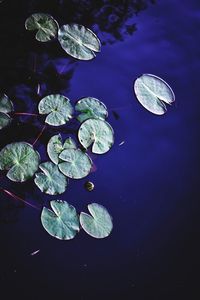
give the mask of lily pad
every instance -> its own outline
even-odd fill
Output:
[[[35,178],[35,183],[41,191],[51,195],[55,195],[64,193],[66,189],[67,185],[67,180],[65,176],[60,172],[57,166],[51,162],[46,162],[39,165],[39,167],[42,172],[38,173],[36,173]]]
[[[101,48],[100,42],[96,35],[89,29],[83,26],[84,25],[74,24],[66,24],[68,25],[64,25],[59,29],[58,34],[58,39],[60,43],[62,48],[64,49],[66,53],[75,58],[82,60],[88,60],[92,59],[96,56],[94,52],[100,52],[100,48]]]
[[[7,95],[3,94],[4,95],[0,95],[0,112],[5,113],[9,113],[13,111],[14,109],[13,103],[12,102],[8,97]]]
[[[49,156],[49,158],[54,162],[52,163],[58,164],[60,160],[59,157],[59,156],[64,149],[75,149],[77,148],[75,143],[73,139],[71,138],[70,137],[65,140],[64,144],[63,144],[61,135],[59,133],[58,135],[54,135],[49,141],[47,147],[47,152]]]
[[[82,124],[79,129],[78,133],[78,137],[80,142],[83,146],[83,147],[87,149],[88,148],[92,145],[92,152],[98,154],[103,154],[110,150],[114,142],[114,133],[112,128],[108,122],[98,119],[89,119],[82,123]]]
[[[12,143],[5,146],[0,152],[0,170],[8,170],[7,176],[10,180],[18,182],[23,182],[31,178],[35,173],[38,169],[40,158],[39,153],[35,151],[31,145],[27,143],[23,142],[15,142],[17,143]]]
[[[154,75],[150,74],[143,74],[142,76],[136,79],[134,85],[134,89],[136,96],[138,100],[142,105],[144,107],[149,111],[155,114],[160,115],[161,115],[167,112],[166,104],[172,104],[175,100],[175,96],[173,91],[169,85],[162,79]]]
[[[0,112],[0,130],[3,129],[3,128],[8,126],[12,120],[8,114]]]
[[[86,120],[90,118],[101,119],[105,120],[106,117],[107,119],[108,113],[106,106],[102,102],[95,98],[91,97],[86,97],[88,98],[83,98],[78,101],[75,107],[75,110],[79,112],[81,112],[80,113],[77,118],[81,123]]]
[[[41,221],[43,226],[48,233],[52,236],[61,240],[69,240],[74,238],[76,234],[79,230],[79,219],[76,210],[73,206],[68,204],[66,201],[56,200],[55,201],[51,201],[50,203],[52,210],[48,209],[49,208],[44,207],[41,214]]]
[[[36,36],[35,36],[38,41],[42,42],[46,42],[56,38],[57,36],[59,26],[58,25],[57,21],[51,16],[47,14],[41,13],[34,13],[36,14],[32,14],[26,21],[25,24],[25,28],[28,30],[33,31],[37,30]]]
[[[48,114],[45,121],[47,124],[55,126],[59,126],[64,124],[72,118],[73,110],[73,108],[68,98],[62,95],[58,94],[57,94],[45,96],[39,103],[38,109],[40,114]]]
[[[79,149],[70,149],[66,150],[63,150],[61,154],[59,156],[60,159],[64,161],[64,162],[59,163],[59,168],[62,173],[66,176],[70,178],[76,179],[80,179],[85,177],[89,174],[92,167],[92,162],[90,158],[87,154],[83,152]]]
[[[106,208],[96,203],[93,203],[88,205],[88,209],[91,215],[81,212],[80,217],[80,223],[83,229],[91,236],[95,238],[104,238],[110,235],[111,232],[113,227],[112,219]]]

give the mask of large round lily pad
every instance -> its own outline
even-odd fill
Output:
[[[0,152],[0,170],[8,170],[7,176],[10,180],[18,182],[22,182],[27,180],[31,178],[35,173],[38,169],[40,158],[39,154],[33,148],[30,144],[23,142],[15,142],[17,143],[12,143],[5,146]]]
[[[101,47],[100,42],[96,35],[89,29],[83,26],[84,25],[74,24],[66,24],[68,25],[64,25],[59,29],[58,34],[58,39],[61,45],[61,46],[65,51],[68,54],[75,58],[82,60],[88,60],[92,59],[96,56],[94,52],[99,52]]]
[[[3,128],[8,126],[12,120],[10,116],[8,114],[0,112],[0,130],[3,129]]]
[[[114,142],[114,133],[112,128],[108,122],[98,119],[89,119],[84,122],[81,125],[78,132],[78,137],[80,142],[83,146],[83,147],[87,149],[88,148],[92,145],[92,152],[98,154],[103,154],[110,150]]]
[[[138,100],[142,105],[144,107],[151,112],[155,114],[160,115],[161,115],[167,112],[166,104],[172,104],[175,100],[175,96],[173,91],[169,85],[162,79],[154,75],[150,74],[143,74],[143,75],[136,79],[134,85],[134,89],[136,96]]]
[[[81,123],[86,120],[90,118],[103,119],[103,121],[106,117],[107,119],[108,113],[106,106],[102,102],[95,98],[91,97],[86,97],[88,98],[83,98],[79,100],[76,104],[75,109],[76,111],[80,112],[80,113],[77,118]]]
[[[39,103],[38,109],[40,114],[48,114],[45,121],[47,124],[55,126],[59,126],[64,124],[72,118],[73,110],[73,108],[68,98],[62,95],[58,94],[53,94],[47,96],[42,99]]]
[[[59,163],[59,168],[62,173],[68,177],[74,179],[80,179],[85,177],[89,174],[92,167],[92,162],[90,158],[87,154],[83,152],[79,149],[71,149],[67,150],[63,150],[59,157],[60,159],[64,161],[64,162]]]
[[[9,113],[13,111],[14,109],[13,103],[12,102],[8,97],[6,94],[1,94],[0,97],[0,112],[5,113]]]
[[[91,215],[81,212],[80,217],[80,223],[83,229],[90,235],[95,238],[104,238],[110,235],[111,232],[113,227],[112,219],[106,208],[96,203],[93,203],[88,205],[88,209]]]
[[[51,201],[50,203],[52,210],[48,209],[49,208],[44,207],[41,214],[41,221],[43,226],[48,233],[54,237],[59,239],[62,240],[66,240],[73,239],[78,231],[79,231],[79,219],[76,210],[73,206],[68,204],[66,201],[57,200],[55,201]]]
[[[75,149],[77,148],[75,143],[73,139],[69,137],[70,138],[67,138],[63,144],[62,139],[62,138],[60,134],[56,135],[54,135],[49,141],[47,147],[47,152],[49,156],[50,159],[56,164],[58,164],[60,160],[59,157],[59,156],[64,149]]]
[[[67,185],[67,180],[65,176],[60,172],[57,166],[51,162],[46,162],[39,165],[39,167],[42,172],[36,173],[35,178],[35,184],[38,186],[41,191],[51,195],[61,194],[65,192]]]
[[[48,14],[40,13],[34,13],[36,14],[32,14],[26,21],[25,24],[25,28],[28,30],[33,31],[37,30],[36,36],[35,36],[38,41],[42,42],[46,42],[56,38],[57,37],[58,29],[59,27],[57,22],[53,17]]]

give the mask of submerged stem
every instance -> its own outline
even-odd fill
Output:
[[[19,200],[34,208],[38,210],[40,210],[38,207],[28,202],[16,195],[9,191],[5,189],[1,189],[3,192],[11,197],[16,200]]]
[[[35,140],[32,144],[33,147],[37,142],[43,133],[46,127],[46,125],[44,125],[41,131]]]
[[[34,116],[39,116],[39,114],[30,113],[22,112],[15,112],[14,115],[21,115]]]

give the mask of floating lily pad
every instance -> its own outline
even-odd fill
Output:
[[[78,137],[80,142],[83,146],[86,149],[92,145],[92,152],[98,154],[103,154],[110,150],[114,142],[114,133],[112,127],[106,122],[102,120],[98,119],[89,119],[82,123],[82,124],[79,129],[78,133]]]
[[[41,214],[41,221],[43,226],[48,233],[54,237],[59,239],[62,240],[66,240],[73,239],[78,231],[79,231],[79,219],[76,210],[73,206],[68,204],[66,201],[57,200],[55,201],[51,201],[50,203],[52,210],[48,209],[44,207]]]
[[[58,39],[61,45],[61,46],[65,51],[68,54],[75,58],[82,60],[88,60],[92,59],[96,56],[94,52],[100,52],[100,48],[101,48],[99,39],[97,37],[91,30],[87,28],[82,25],[76,24],[66,24],[68,25],[64,25],[59,29],[58,34]]]
[[[0,170],[8,170],[7,176],[10,180],[18,182],[23,182],[31,178],[35,173],[38,169],[40,158],[39,154],[33,148],[30,144],[23,142],[18,142],[10,144],[9,144],[4,147],[0,152]]]
[[[155,114],[160,115],[161,115],[167,112],[166,104],[172,104],[175,100],[175,96],[173,91],[169,85],[162,79],[154,75],[150,74],[143,74],[142,76],[136,79],[134,85],[134,89],[136,96],[138,100],[142,105],[144,107],[151,112]]]
[[[95,238],[104,238],[110,235],[111,232],[113,227],[112,220],[112,219],[106,208],[96,203],[93,203],[88,205],[88,209],[91,215],[81,212],[80,217],[80,223],[83,229],[91,236]]]
[[[59,156],[60,159],[64,161],[64,162],[59,163],[59,168],[61,172],[65,175],[70,178],[76,179],[80,179],[85,177],[89,174],[92,167],[92,162],[90,158],[87,154],[83,152],[79,149],[71,149],[67,150],[63,150],[61,154]]]
[[[3,129],[3,128],[8,126],[12,120],[8,114],[0,112],[0,130]]]
[[[71,138],[70,137],[65,140],[64,144],[63,144],[61,135],[59,134],[52,137],[51,138],[48,143],[47,148],[47,152],[48,154],[50,159],[56,164],[58,164],[60,160],[59,161],[59,156],[64,149],[75,149],[77,148],[75,143],[73,139]]]
[[[54,94],[56,95],[49,95],[43,98],[39,103],[38,109],[40,114],[48,114],[45,121],[47,124],[55,126],[59,126],[64,124],[72,118],[73,110],[73,108],[68,98],[59,94]]]
[[[3,94],[1,95],[0,96],[0,112],[5,113],[9,113],[13,111],[14,109],[13,103],[12,102],[8,97],[7,95]]]
[[[80,113],[77,118],[81,123],[86,120],[90,118],[101,119],[105,120],[106,117],[107,119],[108,114],[106,106],[102,102],[95,98],[91,97],[86,97],[88,98],[83,98],[78,101],[75,107],[75,110],[79,112],[81,112]]]
[[[41,191],[51,195],[61,194],[65,192],[67,185],[67,180],[65,176],[60,172],[57,166],[51,162],[46,162],[39,165],[39,167],[42,172],[38,173],[36,173],[35,178],[35,183]]]
[[[38,41],[42,42],[46,42],[56,38],[57,36],[59,26],[58,25],[57,21],[51,16],[47,14],[41,13],[34,13],[36,14],[32,14],[26,21],[25,24],[25,28],[28,30],[33,31],[37,30],[36,36],[35,36]]]

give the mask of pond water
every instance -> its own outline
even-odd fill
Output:
[[[41,193],[32,180],[22,184],[11,182],[1,173],[1,188],[8,190],[36,206],[40,209],[38,211],[4,194],[1,189],[0,218],[0,233],[1,237],[0,258],[0,283],[2,299],[11,299],[11,295],[28,299],[47,299],[54,296],[71,299],[185,299],[186,295],[191,299],[193,293],[197,295],[199,252],[199,170],[199,73],[200,1],[144,1],[89,1],[55,1],[13,1],[5,0],[0,5],[1,28],[0,65],[0,89],[12,98],[17,112],[37,113],[37,104],[42,97],[51,93],[60,93],[66,95],[73,103],[85,96],[96,97],[105,103],[109,111],[108,121],[115,131],[115,144],[106,155],[92,155],[96,167],[86,179],[71,181],[65,193],[57,197]],[[114,227],[110,237],[100,240],[94,239],[82,231],[72,241],[60,241],[49,236],[42,226],[40,220],[40,211],[43,205],[49,207],[49,201],[55,199],[65,200],[75,206],[79,212],[86,211],[89,203],[96,202],[105,206],[113,217]],[[26,18],[34,12],[50,13],[61,24],[73,22],[82,24],[94,30],[103,42],[102,50],[93,61],[78,61],[66,55],[57,42],[39,43],[34,38],[34,34],[25,30],[24,25]],[[143,73],[151,73],[163,78],[172,88],[176,96],[176,101],[163,116],[156,116],[144,109],[137,100],[133,92],[133,81]],[[26,141],[32,143],[43,127],[43,118],[15,116],[12,125],[0,133],[0,148],[13,141]],[[72,124],[58,128],[48,127],[34,147],[41,153],[43,162],[47,160],[46,145],[50,137],[60,131],[63,137],[73,136],[76,125]],[[95,189],[89,193],[83,188],[87,179],[95,184]],[[39,250],[34,256],[30,254]]]

